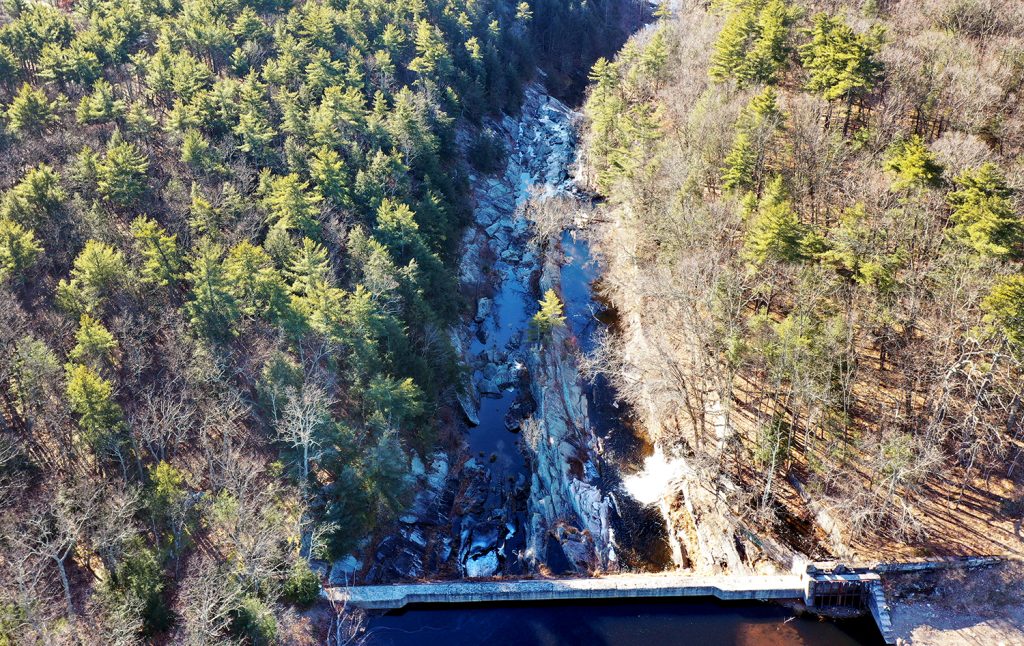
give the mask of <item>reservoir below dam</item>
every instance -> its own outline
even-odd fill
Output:
[[[415,606],[371,617],[364,634],[366,646],[448,646],[478,644],[493,646],[550,646],[561,645],[600,646],[618,644],[728,646],[879,646],[883,643],[870,617],[840,622],[824,621],[808,616],[798,616],[783,606],[765,603],[730,603],[707,600],[673,600],[601,601],[431,607]]]

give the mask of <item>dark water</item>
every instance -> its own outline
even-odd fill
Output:
[[[660,571],[672,566],[671,549],[668,542],[664,519],[656,507],[641,505],[621,488],[621,479],[624,472],[641,468],[643,458],[650,454],[651,448],[631,424],[629,410],[617,401],[614,389],[602,375],[598,375],[583,388],[587,398],[590,423],[603,445],[603,458],[598,466],[600,487],[614,496],[618,512],[612,521],[621,564],[631,570]],[[602,267],[592,253],[586,240],[567,230],[561,238],[561,249],[567,259],[561,270],[561,290],[567,322],[582,354],[593,352],[597,346],[598,334],[605,327],[609,316],[614,314],[595,296],[593,285],[601,277]]]
[[[591,601],[574,603],[416,607],[371,618],[366,631],[367,646],[453,646],[457,645],[518,646],[544,645],[629,646],[693,645],[698,646],[781,646],[785,645],[828,646],[878,645],[882,642],[870,618],[847,623],[827,622],[796,616],[783,607],[771,604],[729,604],[712,601],[641,600],[618,602]]]
[[[523,394],[517,386],[502,390],[500,396],[483,396],[478,414],[481,423],[470,430],[468,440],[470,452],[486,459],[496,455],[496,461],[492,470],[498,478],[528,474],[526,459],[519,446],[520,439],[518,435],[507,430],[505,420],[510,408]],[[485,334],[486,342],[482,342],[479,337],[474,337],[470,347],[470,354],[476,355],[488,349],[493,352],[504,352],[514,345],[513,341],[527,328],[532,313],[528,307],[529,299],[515,279],[507,276],[493,298],[493,314],[477,326]]]

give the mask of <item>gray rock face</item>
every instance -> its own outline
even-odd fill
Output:
[[[328,562],[321,560],[310,560],[309,563],[310,569],[322,580],[328,577],[331,566]]]
[[[469,578],[475,578],[488,577],[493,575],[497,572],[499,565],[498,555],[496,551],[490,551],[483,554],[468,558],[465,564],[465,575]]]
[[[353,555],[347,555],[341,559],[334,561],[331,566],[329,580],[330,585],[335,586],[352,585],[357,579],[358,573],[362,570],[363,566],[362,562]]]
[[[484,296],[478,302],[477,307],[477,311],[475,319],[477,322],[481,322],[489,316],[492,310],[493,304],[493,300]]]
[[[399,517],[400,526],[398,532],[387,537],[379,544],[373,562],[366,575],[367,582],[392,581],[398,579],[418,578],[426,572],[426,563],[442,563],[450,557],[450,543],[443,534],[449,510],[442,506],[449,483],[449,458],[444,452],[437,452],[429,456],[427,463],[414,454],[412,471],[416,480],[416,494],[411,504]],[[332,581],[339,577],[351,584],[354,574],[338,567],[340,562],[336,562],[331,573]],[[353,571],[358,572],[363,568],[361,563]]]
[[[410,468],[410,472],[412,476],[417,477],[424,476],[426,472],[424,463],[417,453],[414,452],[411,459]]]
[[[575,158],[574,113],[535,86],[527,87],[520,115],[489,122],[488,127],[504,140],[508,163],[498,176],[471,175],[475,223],[464,233],[459,276],[463,289],[477,300],[470,324],[450,331],[452,343],[468,369],[457,399],[469,425],[481,425],[480,404],[485,397],[501,397],[524,380],[532,382],[498,423],[502,432],[519,432],[522,418],[533,410],[533,400],[550,444],[528,449],[533,473],[497,476],[493,464],[513,464],[523,456],[505,454],[485,463],[469,460],[449,479],[447,461],[441,469],[436,458],[413,464],[416,478],[429,493],[444,488],[443,482],[457,482],[455,501],[451,510],[457,543],[438,538],[429,529],[438,516],[436,494],[420,495],[400,517],[402,529],[378,550],[377,561],[389,576],[416,577],[430,557],[444,562],[453,553],[462,573],[475,578],[499,573],[515,551],[530,547],[546,535],[556,536],[569,559],[580,569],[606,568],[612,543],[607,525],[607,503],[595,485],[594,450],[575,363],[570,354],[535,356],[525,337],[535,306],[533,289],[542,261],[530,241],[530,225],[522,207],[527,200],[572,193],[576,190],[568,172]],[[517,452],[523,443],[511,433],[499,450]],[[473,139],[469,133],[458,133],[461,146]]]
[[[471,427],[481,425],[480,403],[483,397],[503,397],[533,372],[525,337],[529,319],[536,307],[532,286],[541,262],[530,242],[530,225],[522,207],[528,199],[574,192],[569,170],[575,158],[574,114],[560,102],[547,96],[538,85],[526,87],[521,113],[515,118],[505,116],[486,125],[503,140],[508,153],[505,169],[494,177],[470,173],[475,222],[463,233],[459,277],[462,292],[477,300],[471,323],[448,330],[452,345],[467,368],[456,396],[463,415]],[[520,404],[538,395],[536,387],[519,393],[512,411],[503,417],[491,415],[510,437],[496,450],[486,447],[491,459],[481,465],[470,459],[459,468],[442,455],[414,457],[411,468],[418,492],[409,507],[400,514],[398,531],[381,542],[366,575],[367,582],[418,577],[453,557],[466,576],[489,576],[499,572],[514,550],[521,550],[526,534],[552,531],[554,518],[566,517],[575,532],[566,530],[565,537],[590,531],[595,522],[578,520],[583,509],[589,516],[599,512],[600,498],[580,485],[570,486],[566,478],[570,463],[587,462],[587,449],[581,454],[568,430],[557,430],[556,450],[532,455],[539,473],[491,473],[501,465],[526,464],[519,452],[522,442],[509,431],[519,431],[521,417],[531,409]],[[594,553],[604,540],[595,528],[598,539],[573,541]],[[458,144],[465,149],[474,138],[469,130],[456,133]],[[537,492],[530,497],[528,514],[522,511],[530,483]],[[556,383],[542,374],[542,384]],[[601,559],[589,558],[588,563],[601,563]]]

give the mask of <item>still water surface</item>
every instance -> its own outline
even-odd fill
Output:
[[[787,609],[773,604],[728,604],[712,601],[643,600],[634,602],[627,601],[497,605],[475,605],[440,607],[412,606],[404,610],[370,618],[366,633],[368,646],[455,646],[479,644],[489,646],[658,646],[681,645],[706,646],[826,646],[881,645],[881,640],[871,618],[843,623],[796,617]]]

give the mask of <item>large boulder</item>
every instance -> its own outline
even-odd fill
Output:
[[[356,582],[358,573],[362,570],[363,566],[362,562],[353,555],[347,555],[333,562],[330,569],[329,584],[335,587],[340,586],[351,585]]]

